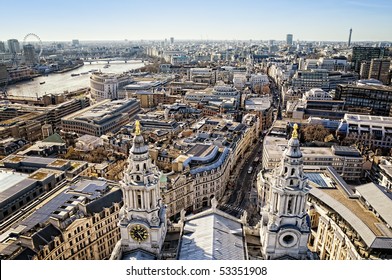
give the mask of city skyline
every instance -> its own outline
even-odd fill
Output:
[[[13,26],[2,31],[0,40],[4,41],[13,38],[20,40],[28,33],[36,33],[44,41],[69,41],[76,38],[82,41],[105,40],[163,40],[172,37],[176,40],[285,40],[287,34],[293,34],[293,40],[314,41],[348,41],[349,29],[353,28],[352,41],[392,41],[392,31],[390,27],[390,11],[392,7],[392,1],[380,0],[371,2],[358,0],[333,1],[281,1],[275,2],[246,0],[239,3],[235,1],[198,1],[197,4],[181,1],[150,1],[147,7],[145,2],[127,1],[111,1],[111,8],[103,1],[64,1],[59,3],[45,0],[9,2],[3,4],[4,10],[17,11],[17,16],[13,13],[4,13],[0,20],[0,26]]]

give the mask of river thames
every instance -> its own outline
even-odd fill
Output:
[[[144,66],[144,62],[140,61],[129,61],[126,63],[123,61],[113,61],[109,63],[110,67],[106,68],[103,67],[108,64],[105,62],[92,62],[91,64],[87,62],[81,67],[64,73],[52,73],[47,76],[40,76],[31,81],[27,81],[7,86],[7,92],[9,96],[28,97],[40,97],[46,94],[55,93],[62,93],[65,91],[72,91],[91,86],[89,80],[91,73],[88,71],[99,70],[103,73],[113,73],[120,74],[127,71],[140,68]],[[70,76],[73,74],[81,74],[78,76]]]

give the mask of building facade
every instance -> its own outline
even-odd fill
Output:
[[[391,59],[372,59],[370,65],[368,78],[371,79],[375,79],[380,81],[385,85],[389,85],[391,81],[390,74]]]
[[[115,100],[113,101],[106,99],[87,108],[67,116],[61,119],[62,130],[66,132],[74,132],[80,134],[87,134],[95,136],[100,136],[109,132],[117,131],[124,125],[130,122],[139,111],[140,109],[140,102],[134,99],[122,100]]]
[[[357,143],[361,146],[370,147],[374,149],[379,148],[392,148],[392,117],[375,116],[351,114],[345,114],[337,130],[337,135],[342,138],[343,143],[348,144],[353,144]]]
[[[355,148],[351,147],[334,146],[330,148],[310,147],[302,147],[301,150],[304,163],[303,163],[306,168],[315,167],[321,167],[332,166],[345,180],[354,181],[361,179],[363,175],[363,166],[364,160],[359,151]],[[287,147],[287,140],[283,138],[273,137],[265,137],[264,139],[262,163],[263,169],[272,170],[279,166],[281,154]]]
[[[93,73],[90,78],[91,95],[97,102],[107,99],[115,100],[118,99],[123,99],[127,96],[125,91],[121,91],[122,87],[132,82],[132,78],[125,74],[120,75],[104,73]]]
[[[392,100],[392,86],[384,86],[365,84],[353,84],[351,85],[338,85],[336,88],[335,99],[340,99],[345,101],[344,108],[350,112],[356,112],[364,108],[370,109],[372,115],[383,116],[390,116]]]
[[[361,63],[364,61],[370,61],[374,58],[383,58],[385,52],[385,48],[375,47],[369,47],[355,46],[353,47],[352,56],[352,61],[355,72],[359,72]]]

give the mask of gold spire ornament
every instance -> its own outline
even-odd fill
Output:
[[[293,139],[297,139],[298,137],[298,130],[297,132],[298,128],[298,125],[296,124],[294,124],[293,128],[292,137]]]
[[[137,136],[141,134],[140,124],[139,120],[136,120],[135,123],[135,135]]]

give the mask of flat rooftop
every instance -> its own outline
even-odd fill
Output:
[[[211,153],[214,150],[215,146],[216,145],[210,145],[196,144],[190,149],[186,152],[186,154],[191,156],[198,157],[205,157]]]
[[[332,148],[326,147],[301,147],[301,151],[304,158],[309,157],[329,157],[344,156],[348,157],[357,158],[361,156],[358,150],[352,147],[334,146]],[[264,143],[265,149],[269,155],[277,155],[281,156],[283,152],[287,147],[288,143],[287,139],[279,137],[268,136],[264,138]]]
[[[369,115],[349,114],[345,114],[344,118],[347,122],[351,123],[355,123],[368,125],[373,126],[379,126],[392,125],[392,117],[376,116]]]
[[[99,120],[113,114],[118,109],[124,106],[125,104],[133,102],[137,102],[136,99],[121,100],[117,100],[111,101],[109,98],[104,100],[84,109],[78,111],[74,113],[64,117],[61,119],[68,120],[76,119],[80,120],[87,121]]]
[[[246,100],[245,101],[245,109],[247,110],[262,111],[267,109],[271,107],[271,102],[270,98],[251,98]]]
[[[347,194],[347,190],[341,184],[334,176],[329,176],[327,171],[326,174],[329,178],[335,187],[336,188],[325,188],[322,181],[318,182],[313,178],[308,178],[313,182],[315,182],[322,187],[312,187],[309,194],[320,200],[340,215],[346,222],[352,226],[355,231],[359,234],[366,244],[370,247],[384,248],[392,245],[391,232],[390,230],[386,228],[385,223],[371,211],[366,208],[361,202],[356,195]],[[365,185],[357,187],[360,190],[365,191]]]
[[[107,182],[98,180],[81,180],[50,199],[49,201],[44,204],[29,216],[17,224],[25,226],[24,232],[28,231],[36,226],[37,224],[44,223],[51,217],[61,219],[66,218],[69,214],[77,205],[86,201],[86,199],[94,200],[100,197],[104,194],[103,190],[107,188]]]
[[[309,180],[318,185],[322,188],[335,188],[334,184],[331,178],[324,173],[314,172],[307,172],[305,171],[306,176],[308,179]]]
[[[24,180],[28,178],[29,175],[25,174],[18,173],[14,172],[4,171],[0,170],[0,183],[1,181],[0,188],[0,194],[1,194],[6,190],[10,188]]]

